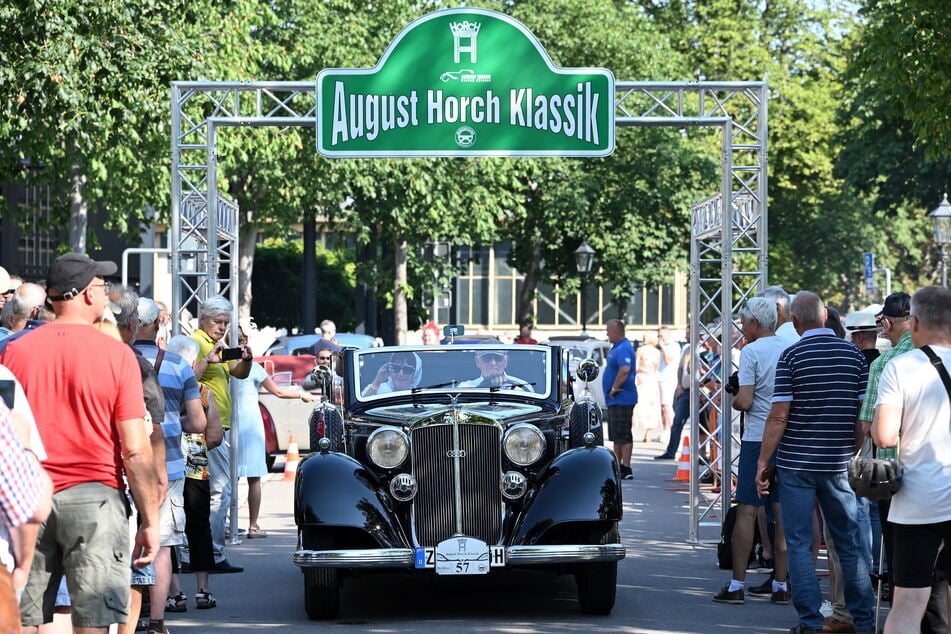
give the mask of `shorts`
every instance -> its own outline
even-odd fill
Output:
[[[105,627],[113,623],[127,622],[130,584],[129,504],[124,492],[100,483],[83,483],[55,493],[49,518],[40,527],[31,571],[20,601],[21,623],[33,627],[52,621],[56,594],[64,573],[72,603],[72,622],[75,627]],[[81,549],[68,547],[81,542],[86,546]]]
[[[131,581],[130,585],[135,586],[154,586],[156,582],[154,562],[149,564],[141,568],[131,567]]]
[[[184,495],[184,478],[176,480],[169,481],[167,495],[160,508],[160,547],[176,546],[184,544],[185,526]]]
[[[633,405],[611,405],[607,407],[607,418],[609,439],[613,442],[622,444],[627,443],[633,443],[632,427],[633,423]]]
[[[744,440],[741,444],[737,478],[737,487],[735,496],[736,502],[756,507],[764,506],[768,503],[774,504],[779,502],[777,486],[767,497],[760,497],[757,490],[756,481],[757,466],[762,442]],[[775,453],[771,460],[770,464],[775,463]]]
[[[892,564],[895,587],[912,588],[920,588],[931,587],[934,581],[934,570],[942,542],[951,543],[951,520],[939,523],[918,525],[907,525],[888,522],[892,529]],[[945,575],[951,575],[951,558],[943,558]]]

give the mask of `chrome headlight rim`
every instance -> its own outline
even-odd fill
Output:
[[[382,426],[372,432],[368,438],[366,446],[366,455],[373,464],[382,469],[394,469],[405,463],[409,455],[410,441],[408,435],[401,428],[393,426]],[[397,453],[382,453],[386,448],[380,446],[382,442],[398,441]],[[391,452],[395,449],[391,446],[387,451]]]
[[[509,428],[503,435],[502,446],[505,457],[514,464],[521,467],[527,467],[536,463],[544,456],[547,449],[547,442],[543,433],[537,426],[529,423],[519,423]],[[525,441],[530,443],[534,440],[534,445],[530,448],[530,453],[516,454],[517,450],[525,451],[526,447]],[[519,447],[513,447],[509,444],[520,439],[523,441]]]

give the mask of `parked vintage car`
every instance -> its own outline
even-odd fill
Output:
[[[317,410],[311,421],[318,450],[300,462],[295,487],[295,519],[300,533],[293,560],[304,572],[304,607],[310,619],[334,618],[339,612],[341,582],[351,573],[400,569],[435,575],[497,574],[518,567],[539,567],[575,575],[580,608],[586,613],[609,614],[615,603],[617,564],[627,554],[617,532],[623,506],[618,464],[614,453],[600,444],[601,410],[588,396],[574,400],[566,352],[557,346],[478,343],[436,347],[406,346],[344,352],[342,409]],[[584,363],[579,369],[589,381],[598,373],[594,363]]]
[[[314,344],[322,337],[320,333],[315,334],[287,335],[278,337],[266,351],[264,355],[293,355],[310,354]],[[335,337],[341,346],[356,348],[380,347],[383,343],[381,339],[368,334],[337,332]]]

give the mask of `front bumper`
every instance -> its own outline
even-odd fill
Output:
[[[608,562],[614,562],[626,558],[626,547],[618,542],[613,544],[577,545],[546,545],[512,546],[506,548],[506,566]],[[293,555],[293,563],[299,567],[340,568],[415,568],[415,551],[411,549],[395,549],[314,550],[298,550]]]

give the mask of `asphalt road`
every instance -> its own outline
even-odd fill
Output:
[[[166,615],[171,634],[186,632],[214,634],[252,630],[287,633],[312,632],[315,628],[373,632],[500,632],[507,633],[573,632],[688,633],[692,634],[786,632],[798,621],[793,607],[772,605],[768,599],[748,597],[744,605],[716,604],[710,599],[731,576],[715,566],[715,546],[688,544],[687,491],[666,481],[676,472],[676,462],[651,460],[663,450],[658,442],[635,444],[634,479],[623,483],[625,512],[620,535],[627,548],[627,558],[620,563],[616,607],[609,617],[584,616],[577,607],[573,577],[526,571],[456,579],[419,574],[388,574],[349,578],[344,584],[340,617],[326,622],[309,621],[303,609],[303,576],[290,560],[297,539],[293,516],[293,485],[276,472],[265,481],[260,524],[270,536],[227,547],[229,560],[246,568],[244,573],[212,576],[211,585],[219,606],[209,611],[194,608],[194,579],[186,574],[182,580],[189,602],[188,613]],[[758,584],[766,575],[749,574],[748,579]],[[246,505],[242,505],[242,526],[247,526]]]

